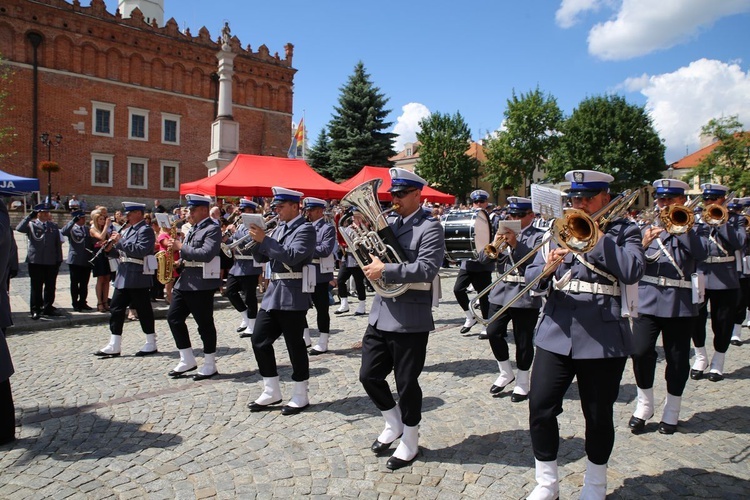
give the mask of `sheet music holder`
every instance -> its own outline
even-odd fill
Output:
[[[558,189],[532,184],[531,189],[532,210],[546,219],[563,217],[563,203],[562,199],[563,193]]]

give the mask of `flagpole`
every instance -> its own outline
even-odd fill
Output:
[[[306,123],[306,113],[304,108],[303,110],[303,118],[302,118],[304,126],[303,125],[302,136],[302,142],[303,140],[302,149],[302,156],[304,161],[306,161],[306,141],[307,143],[306,134],[306,129],[305,131]]]

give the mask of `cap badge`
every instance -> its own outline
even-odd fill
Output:
[[[574,181],[577,183],[582,183],[584,180],[584,174],[585,173],[576,171],[573,174]]]

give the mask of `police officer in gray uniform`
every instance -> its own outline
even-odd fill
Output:
[[[174,378],[180,378],[197,368],[186,322],[187,317],[192,314],[197,326],[203,344],[204,360],[203,365],[193,377],[195,382],[217,376],[216,357],[217,335],[213,316],[214,310],[214,296],[221,283],[220,273],[221,227],[209,217],[210,197],[196,194],[187,194],[188,220],[192,226],[184,241],[168,239],[167,244],[180,252],[180,260],[178,265],[182,270],[173,288],[173,298],[167,314],[167,321],[180,354],[180,362],[167,374]]]
[[[262,301],[252,337],[253,350],[263,381],[264,390],[256,400],[248,405],[251,411],[261,411],[280,403],[282,398],[273,344],[283,334],[292,365],[294,385],[292,398],[282,409],[282,415],[295,415],[308,406],[309,359],[303,335],[306,321],[306,315],[310,305],[310,293],[303,292],[303,267],[311,262],[316,244],[315,229],[304,218],[299,210],[303,193],[280,187],[273,187],[273,201],[280,223],[271,236],[267,237],[263,228],[253,225],[248,229],[257,244],[252,247],[254,258],[260,262],[267,262],[270,269],[270,281]]]
[[[638,316],[633,318],[634,352],[632,359],[638,394],[637,406],[628,424],[634,434],[644,431],[646,421],[654,415],[655,407],[653,387],[657,359],[656,342],[661,332],[666,362],[667,395],[662,418],[658,428],[661,434],[673,434],[677,427],[683,391],[689,376],[691,334],[698,314],[698,304],[694,303],[693,276],[699,262],[706,258],[707,250],[703,239],[699,237],[694,226],[690,231],[679,233],[684,229],[673,229],[674,235],[667,231],[657,218],[654,224],[643,228],[643,245],[646,250],[646,271],[639,284],[639,305]],[[664,210],[673,205],[686,205],[685,190],[689,187],[687,183],[671,179],[660,179],[653,182],[658,209]]]
[[[51,219],[50,209],[48,204],[39,204],[16,226],[16,231],[26,234],[28,239],[27,262],[30,281],[30,310],[32,319],[38,320],[42,314],[50,316],[58,316],[62,314],[58,309],[54,307],[56,281],[62,259],[62,249],[60,232],[58,226]]]
[[[618,396],[620,383],[627,359],[632,352],[632,334],[627,317],[623,317],[623,285],[633,285],[641,279],[646,266],[640,231],[636,224],[622,217],[601,230],[603,234],[590,252],[576,255],[552,242],[548,252],[539,252],[526,271],[525,278],[529,283],[542,273],[543,277],[535,290],[550,290],[535,338],[536,350],[532,368],[531,387],[529,395],[529,420],[533,451],[535,456],[537,485],[529,499],[557,498],[559,494],[557,459],[560,437],[557,416],[561,413],[564,396],[572,381],[576,377],[585,421],[585,450],[588,459],[581,498],[605,498],[607,465],[614,443],[613,406]],[[572,186],[567,193],[574,207],[592,215],[610,202],[609,183],[614,179],[610,175],[589,170],[576,170],[565,173]]]
[[[151,305],[149,290],[152,284],[153,270],[150,275],[143,272],[149,269],[146,258],[153,258],[155,239],[154,231],[144,218],[145,204],[133,202],[122,202],[128,226],[123,225],[119,232],[115,232],[111,235],[109,244],[104,247],[110,258],[117,257],[118,261],[117,272],[114,281],[114,291],[110,307],[111,314],[109,323],[111,335],[109,344],[94,354],[101,357],[120,357],[123,326],[128,308],[136,309],[142,331],[146,336],[146,343],[135,355],[140,356],[152,355],[157,352],[153,310]]]
[[[729,213],[727,222],[719,226],[706,224],[706,213],[711,204],[723,205],[728,190],[726,186],[715,184],[702,184],[704,209],[697,223],[698,234],[707,240],[709,253],[707,258],[699,264],[698,268],[705,276],[705,301],[699,309],[699,318],[695,323],[693,334],[693,342],[695,349],[695,359],[689,376],[695,380],[703,379],[705,369],[709,368],[708,380],[715,382],[723,380],[723,366],[733,330],[734,316],[739,301],[740,287],[737,256],[746,245],[745,219],[737,214]],[[711,325],[714,335],[714,353],[709,367],[705,343],[709,301],[711,312]]]
[[[746,242],[740,254],[741,260],[738,264],[738,268],[741,268],[739,279],[740,287],[739,299],[734,317],[734,325],[731,337],[730,344],[738,347],[743,345],[741,338],[741,331],[747,317],[747,311],[750,306],[750,256],[750,238],[746,238]],[[747,223],[747,219],[743,212],[747,203],[750,202],[750,198],[735,198],[728,203],[727,208],[731,211],[744,218]],[[745,224],[745,229],[747,233],[747,224]]]
[[[526,401],[529,390],[529,372],[534,356],[534,350],[532,340],[542,302],[541,297],[527,293],[496,320],[487,327],[487,333],[490,345],[501,372],[489,391],[497,397],[509,383],[517,381],[511,397],[512,402]],[[521,224],[521,232],[517,235],[512,230],[502,233],[507,246],[504,252],[498,254],[498,272],[504,274],[541,242],[544,232],[533,225],[535,216],[530,198],[508,197],[508,215],[511,220],[519,220]],[[524,274],[528,263],[517,268],[494,287],[489,296],[490,307],[488,315],[491,317],[518,294],[525,286]],[[509,358],[508,344],[506,340],[508,325],[513,320],[513,333],[516,351],[517,376],[515,378]]]
[[[311,223],[316,233],[316,243],[312,263],[315,268],[315,290],[311,297],[317,313],[317,323],[319,334],[318,343],[309,351],[309,355],[317,355],[327,352],[330,330],[329,297],[328,293],[330,283],[333,279],[333,271],[334,263],[333,252],[336,241],[335,228],[331,223],[327,222],[324,216],[326,205],[325,201],[319,198],[308,197],[303,200],[303,205],[307,218]],[[325,268],[327,272],[322,272],[320,268]]]
[[[366,277],[373,282],[381,278],[388,284],[411,283],[411,288],[397,297],[386,299],[376,294],[369,317],[369,324],[362,340],[362,361],[359,378],[366,392],[385,419],[385,427],[370,448],[376,454],[386,451],[397,438],[401,437],[400,443],[385,465],[393,471],[411,463],[418,455],[418,426],[421,420],[422,392],[418,379],[424,366],[429,332],[434,329],[432,313],[433,283],[443,262],[445,249],[443,228],[437,220],[425,213],[420,204],[421,191],[428,182],[412,172],[393,167],[390,171],[392,183],[391,191],[399,218],[389,220],[389,224],[408,260],[400,264],[385,264],[375,257],[372,262],[363,268]],[[397,404],[385,377],[394,372],[399,399]]]
[[[0,199],[0,446],[15,441],[15,410],[11,391],[10,378],[14,372],[14,368],[6,340],[5,335],[6,328],[12,325],[10,302],[7,286],[10,269],[17,266],[17,254],[13,256],[12,247],[13,235],[11,231],[9,215],[5,203]]]
[[[250,338],[253,331],[258,309],[257,292],[258,280],[263,270],[262,266],[256,263],[249,248],[251,241],[248,231],[244,224],[240,224],[226,243],[230,244],[240,241],[245,241],[233,249],[234,260],[230,269],[225,289],[225,294],[233,306],[242,316],[242,321],[237,330],[242,338]],[[243,199],[239,201],[239,209],[244,213],[256,213],[259,205],[251,200]]]
[[[492,273],[495,263],[480,254],[477,260],[462,260],[459,272],[454,285],[454,294],[459,305],[466,315],[466,320],[459,333],[466,334],[477,323],[469,309],[469,301],[467,290],[471,284],[477,293],[483,290],[492,283]],[[487,210],[489,193],[480,189],[472,192],[470,196],[473,203],[473,211]],[[489,305],[489,298],[486,296],[480,299],[480,309],[484,319],[488,319]],[[486,332],[482,332],[482,338],[485,338]]]
[[[66,261],[68,265],[70,274],[70,286],[71,298],[74,311],[78,312],[94,310],[87,305],[88,285],[92,270],[92,266],[89,262],[93,254],[93,243],[88,226],[85,226],[86,218],[85,212],[78,210],[71,213],[72,218],[62,229],[62,235],[68,238],[69,246],[68,256]]]

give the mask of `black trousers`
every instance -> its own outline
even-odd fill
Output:
[[[665,379],[668,393],[675,396],[682,396],[690,372],[690,355],[691,339],[689,333],[693,331],[695,321],[698,317],[668,318],[640,314],[637,318],[633,318],[633,335],[634,341],[633,368],[637,385],[640,389],[648,389],[653,387],[657,360],[656,343],[661,332],[666,361]]]
[[[471,284],[477,293],[481,291],[491,284],[492,280],[491,271],[470,272],[462,269],[460,269],[454,285],[454,295],[459,305],[463,311],[468,311],[470,302],[466,291]],[[483,318],[487,319],[489,310],[489,295],[485,295],[480,301],[480,308]]]
[[[361,268],[357,266],[353,267],[348,267],[344,265],[339,270],[337,281],[338,285],[340,298],[344,298],[349,296],[349,293],[347,283],[350,277],[354,277],[358,300],[366,300],[366,293],[364,280],[365,280],[364,274]]]
[[[88,293],[88,285],[92,270],[91,266],[80,266],[72,264],[69,264],[70,282],[70,290],[72,303],[73,307],[80,307],[86,304]]]
[[[0,443],[11,441],[15,436],[15,410],[12,395],[10,381],[8,378],[7,380],[0,382]]]
[[[173,298],[167,313],[167,321],[178,349],[186,349],[192,347],[186,322],[187,318],[191,313],[198,327],[198,332],[202,341],[204,354],[211,354],[216,352],[217,336],[213,315],[214,311],[214,295],[216,290],[185,291],[173,289]]]
[[[258,307],[257,294],[256,290],[258,285],[259,275],[237,276],[230,274],[227,280],[225,290],[225,294],[234,308],[240,313],[247,310],[249,318],[254,319],[257,317]],[[244,300],[240,294],[244,293]]]
[[[402,415],[402,422],[408,426],[417,426],[421,420],[422,392],[418,379],[424,367],[429,333],[425,332],[411,333],[398,333],[382,331],[368,324],[362,343],[362,362],[359,377],[364,389],[377,408],[382,412],[394,408],[396,404],[386,378],[393,370],[399,399],[399,405]]]
[[[519,370],[529,371],[534,357],[533,340],[533,334],[539,315],[539,309],[521,308],[509,308],[505,313],[487,327],[487,333],[490,346],[497,361],[507,361],[509,357],[509,348],[506,340],[509,322],[513,320],[513,333],[516,349],[516,363]],[[502,306],[490,303],[488,318],[493,315],[502,308]]]
[[[317,283],[312,298],[313,304],[317,312],[317,324],[319,332],[326,333],[330,333],[329,294],[328,296],[329,285],[328,281],[321,283]]]
[[[55,293],[56,281],[59,270],[60,264],[48,265],[28,263],[28,270],[30,281],[30,306],[31,312],[38,311],[36,312],[48,311],[52,308],[55,300]]]
[[[119,289],[115,288],[110,305],[110,330],[113,335],[122,335],[124,321],[129,307],[136,310],[141,328],[143,333],[150,334],[155,333],[154,319],[154,315],[150,299],[149,288]]]
[[[692,337],[695,347],[704,347],[706,342],[706,326],[708,315],[708,306],[710,301],[711,317],[711,325],[714,336],[713,344],[715,352],[724,353],[728,350],[734,326],[734,317],[739,299],[740,289],[730,289],[726,290],[705,290],[705,301],[700,308],[698,319],[694,325]]]
[[[739,281],[740,287],[740,292],[737,307],[734,316],[734,323],[735,325],[743,323],[746,317],[747,310],[750,309],[750,277],[741,277]]]
[[[585,449],[588,459],[595,464],[602,465],[608,462],[614,443],[615,436],[613,420],[613,406],[618,396],[620,383],[627,357],[597,359],[574,359],[569,355],[559,355],[537,347],[531,375],[531,389],[529,395],[529,421],[532,444],[535,458],[541,461],[551,461],[557,459],[560,438],[557,417],[563,410],[562,405],[565,394],[575,376],[580,396],[580,402],[585,420]]]
[[[273,343],[283,335],[293,369],[292,380],[300,382],[309,379],[309,358],[303,335],[306,322],[306,311],[295,311],[273,310],[267,311],[261,308],[258,313],[254,330],[251,339],[254,355],[259,368],[259,372],[262,377],[276,377],[278,374]]]

